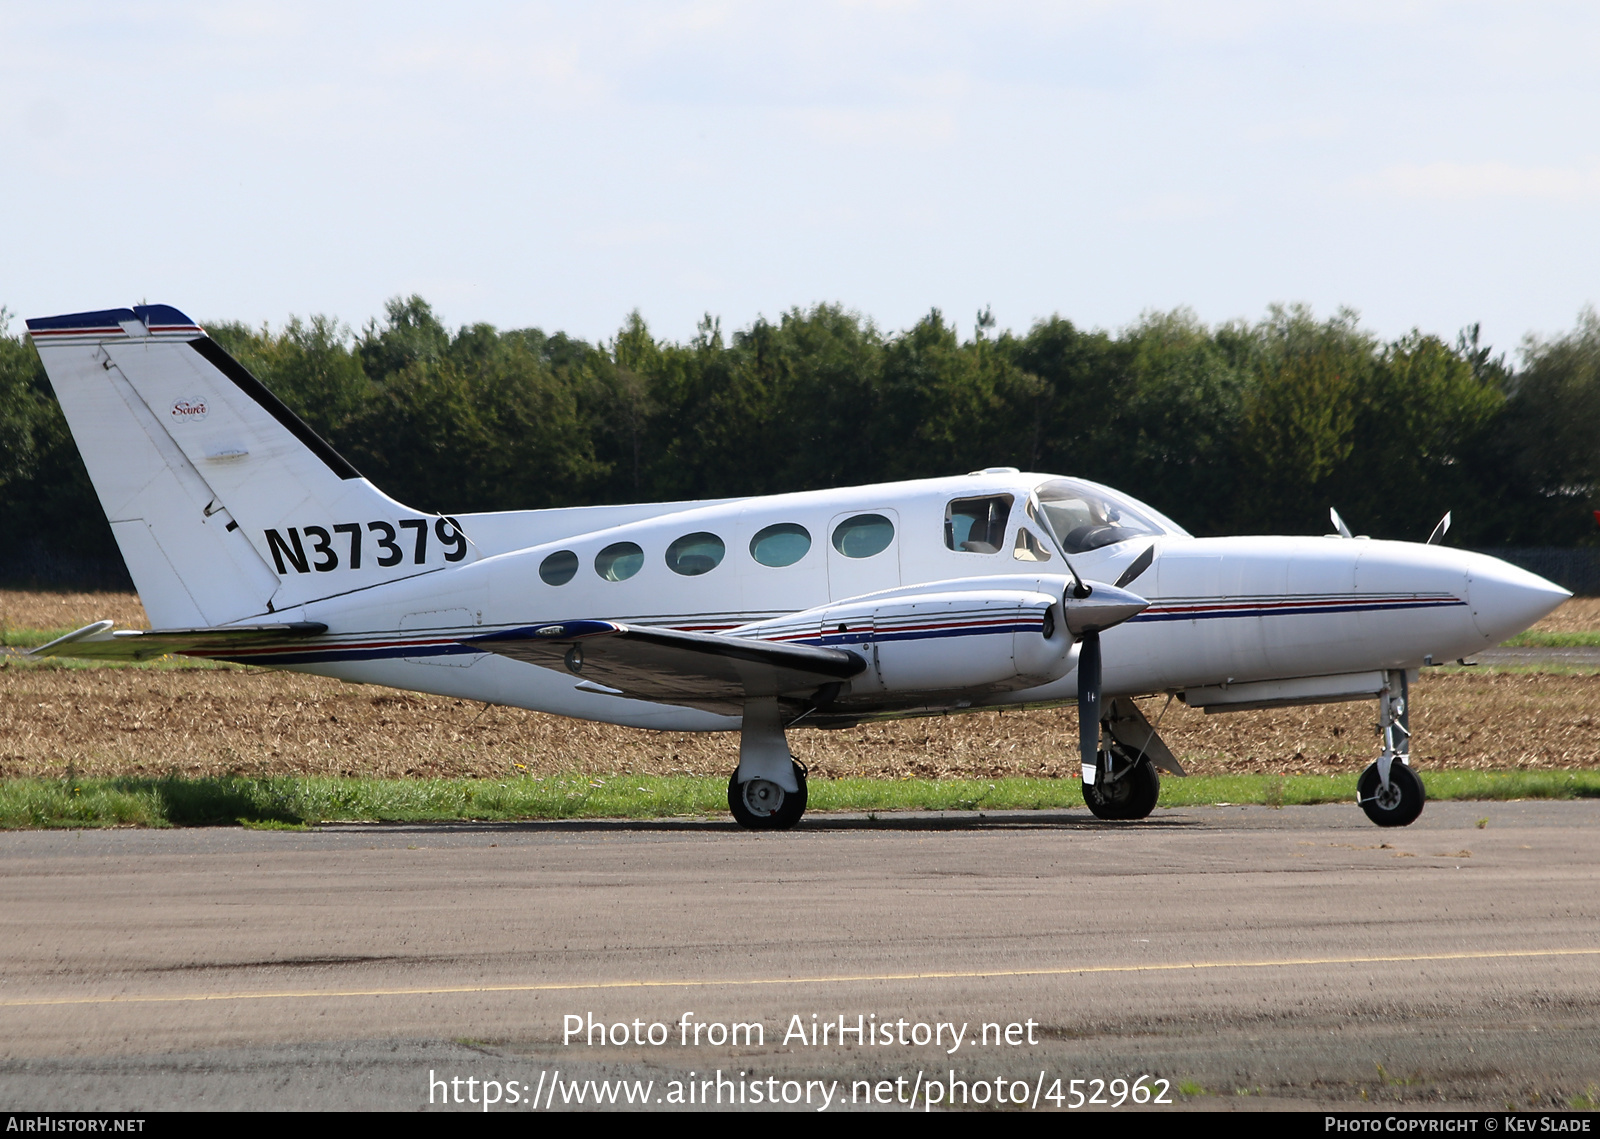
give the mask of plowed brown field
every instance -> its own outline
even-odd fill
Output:
[[[480,776],[567,771],[718,775],[737,763],[737,736],[649,732],[286,673],[250,670],[48,669],[0,664],[0,776],[83,774],[339,774],[377,776]],[[1600,768],[1600,677],[1428,671],[1413,692],[1413,722],[1419,766],[1505,769]],[[1072,709],[918,719],[833,732],[794,730],[790,737],[796,755],[823,776],[932,776],[1067,775],[1075,769],[1076,717]],[[1374,707],[1366,702],[1207,717],[1174,701],[1161,724],[1162,735],[1192,772],[1355,773],[1377,754]],[[110,616],[122,626],[142,627],[142,610],[132,595],[0,592],[0,621],[10,628],[62,628]],[[1538,627],[1560,632],[1600,628],[1600,599],[1570,601]],[[1152,721],[1161,713],[1165,699],[1145,703]]]

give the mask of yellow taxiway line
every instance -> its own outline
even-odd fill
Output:
[[[0,1008],[77,1005],[337,998],[587,991],[617,989],[680,988],[718,988],[914,981],[983,979],[1272,968],[1287,968],[1394,963],[1416,963],[1600,956],[1600,948],[1562,948],[1538,950],[1477,951],[1428,954],[1353,956],[1062,967],[1055,968],[826,975],[773,978],[727,979],[631,979],[607,981],[364,989],[293,990],[156,995],[125,995],[35,998],[0,1000]]]

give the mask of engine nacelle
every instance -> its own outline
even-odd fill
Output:
[[[849,681],[848,696],[930,693],[970,690],[978,693],[1029,688],[1061,678],[1074,666],[1073,641],[1061,611],[1065,584],[1036,578],[1026,583],[1033,588],[987,588],[967,580],[892,591],[841,602],[736,631],[739,635],[798,641],[856,652],[866,660],[869,669]]]
[[[851,694],[873,691],[898,694],[960,690],[1010,690],[1037,686],[1063,677],[1072,665],[1072,640],[1060,616],[1060,599],[1037,593],[963,591],[881,603],[866,610],[847,605],[827,612],[823,643],[829,643],[828,628],[854,624],[864,617],[871,621],[870,672],[851,681]]]

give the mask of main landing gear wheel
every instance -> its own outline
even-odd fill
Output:
[[[1381,787],[1377,763],[1372,764],[1364,770],[1358,781],[1358,801],[1371,821],[1380,826],[1406,826],[1415,821],[1422,812],[1425,801],[1425,790],[1420,777],[1404,764],[1394,760],[1389,769],[1390,781],[1388,788]]]
[[[1104,772],[1099,782],[1082,785],[1084,799],[1091,812],[1098,818],[1108,820],[1134,820],[1146,818],[1158,803],[1160,785],[1159,774],[1150,759],[1119,756],[1113,751],[1101,754],[1104,758],[1119,759],[1118,769],[1121,773],[1115,779],[1106,780]]]
[[[735,820],[742,828],[760,830],[784,830],[792,828],[802,818],[807,802],[806,770],[797,762],[792,767],[799,791],[791,793],[769,780],[753,779],[741,784],[736,771],[730,778],[728,789],[728,803]]]

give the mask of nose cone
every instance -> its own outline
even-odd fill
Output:
[[[1075,638],[1085,633],[1103,631],[1149,608],[1149,601],[1132,593],[1104,583],[1092,582],[1090,596],[1080,599],[1073,598],[1069,589],[1064,605],[1066,624]]]
[[[1570,592],[1544,578],[1495,558],[1482,556],[1473,559],[1468,571],[1468,597],[1474,623],[1480,632],[1494,644],[1526,629],[1572,596]]]

